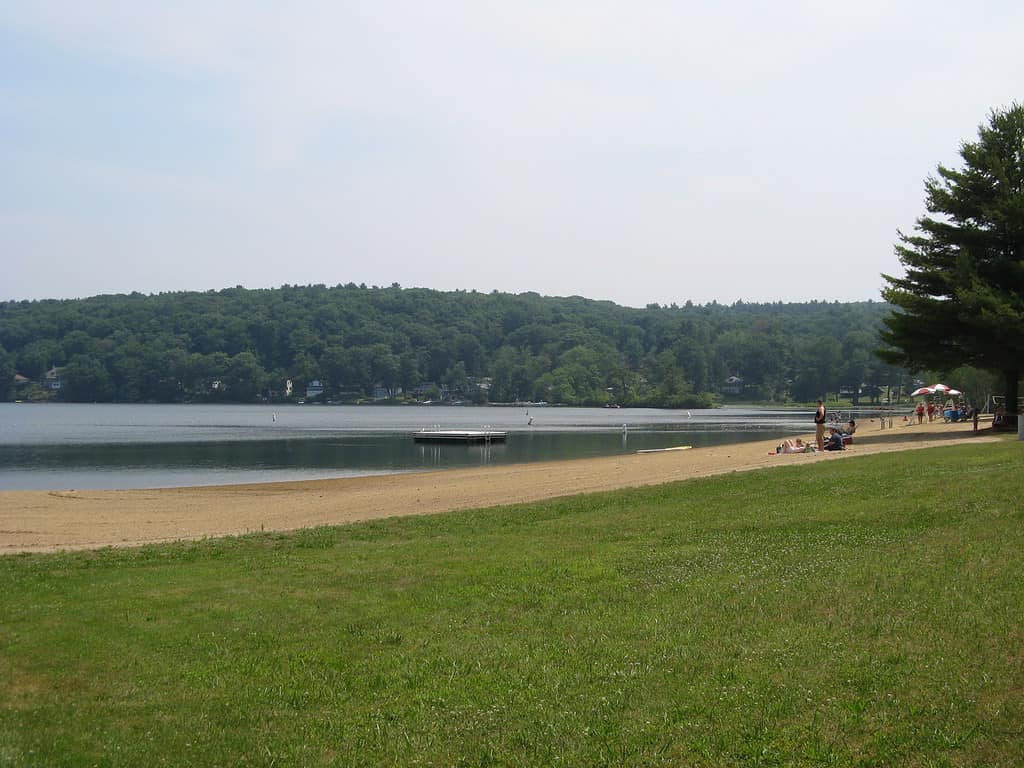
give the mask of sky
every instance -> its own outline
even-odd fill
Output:
[[[799,2],[615,0],[471,0],[331,2],[35,0],[6,4],[0,19],[0,300],[84,297],[101,294],[346,283],[588,297],[640,308],[648,304],[881,300],[882,274],[903,274],[893,246],[924,212],[924,182],[939,164],[958,167],[960,143],[973,140],[990,113],[1024,97],[1024,3],[1013,2]]]

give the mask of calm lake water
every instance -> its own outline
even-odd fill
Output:
[[[556,408],[552,407],[320,406],[29,404],[0,403],[0,489],[145,488],[328,478],[602,456],[683,445],[704,446],[781,437],[810,431],[811,412],[752,409],[681,410]],[[414,443],[412,433],[424,428],[501,430],[509,433],[506,443],[488,445],[442,445]]]

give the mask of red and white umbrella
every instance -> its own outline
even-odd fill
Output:
[[[952,396],[958,396],[964,394],[960,390],[953,388],[954,389],[949,389],[947,393],[948,394]]]
[[[936,390],[930,387],[920,387],[912,392],[910,396],[917,396],[930,394],[934,394]]]
[[[949,392],[950,388],[946,385],[941,383],[938,383],[931,385],[930,389],[934,392]]]

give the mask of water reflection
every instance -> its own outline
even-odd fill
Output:
[[[519,408],[412,408],[334,407],[271,409],[258,406],[153,406],[65,405],[27,406],[0,403],[0,488],[131,488],[214,484],[350,476],[592,457],[687,445],[698,447],[747,441],[806,431],[811,415],[793,412],[724,410],[687,413],[649,409],[533,409],[534,424],[527,425]],[[485,424],[509,433],[505,443],[462,445],[415,443],[411,432],[434,425],[450,429],[478,429]]]
[[[643,449],[671,447],[682,444],[703,446],[763,438],[763,433],[689,433],[654,430],[642,432],[601,433],[587,432],[528,432],[510,436],[506,443],[466,444],[415,443],[408,435],[354,435],[341,438],[160,443],[109,443],[45,445],[0,445],[0,488],[128,488],[258,481],[262,479],[294,479],[391,473],[395,472],[559,460],[627,453]]]

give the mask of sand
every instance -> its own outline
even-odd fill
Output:
[[[286,531],[396,516],[439,513],[453,510],[513,504],[582,493],[651,485],[730,472],[840,460],[879,452],[933,448],[941,445],[996,440],[986,428],[975,435],[971,424],[904,424],[901,420],[884,430],[877,421],[863,423],[848,451],[778,456],[773,450],[781,439],[715,447],[588,459],[315,481],[142,490],[0,491],[0,554],[88,549],[237,535],[257,531]]]

